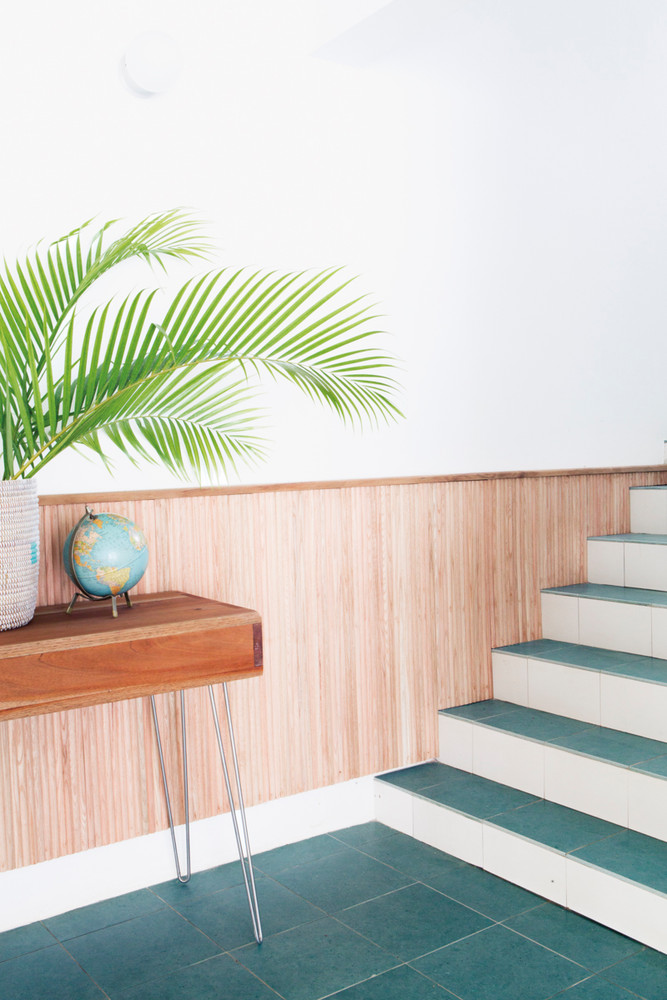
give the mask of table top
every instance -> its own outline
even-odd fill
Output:
[[[117,619],[113,619],[109,602],[77,604],[68,616],[65,605],[38,608],[32,621],[22,628],[0,632],[0,721],[261,675],[263,669],[261,619],[256,611],[178,592],[134,596],[132,609],[119,602]]]

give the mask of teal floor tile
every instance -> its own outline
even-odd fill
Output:
[[[596,758],[608,760],[621,765],[628,766],[667,754],[667,744],[659,741],[619,731],[597,727],[592,727],[576,735],[566,735],[552,740],[555,745],[565,747]]]
[[[415,968],[432,978],[462,1000],[544,1000],[589,975],[582,967],[518,935],[501,925],[494,925],[488,929],[439,950],[411,964]]]
[[[538,657],[546,657],[555,651],[563,648],[567,648],[570,644],[555,640],[540,638],[542,639],[533,640],[509,645],[505,646],[495,647],[495,651],[521,656]]]
[[[438,785],[422,790],[419,794],[426,798],[443,804],[471,816],[482,819],[497,815],[537,801],[537,797],[508,786],[497,783],[475,775],[466,775],[463,779],[444,786]]]
[[[621,659],[614,659],[602,669],[610,673],[646,680],[655,684],[667,685],[667,661],[650,657],[637,657],[631,660]],[[615,654],[616,658],[623,655],[629,658],[631,654]]]
[[[485,720],[485,725],[518,735],[540,740],[549,741],[554,740],[559,737],[566,738],[582,733],[591,728],[590,724],[569,718],[533,709],[520,707],[511,712]]]
[[[578,963],[594,973],[616,962],[642,951],[643,945],[581,916],[551,903],[545,903],[536,909],[505,921],[506,925],[529,938]]]
[[[548,662],[564,663],[580,668],[621,674],[650,680],[657,683],[667,683],[667,660],[582,645],[565,643],[548,640],[538,640],[506,647],[500,647],[499,651],[521,655]]]
[[[378,775],[378,779],[412,791],[418,791],[422,788],[452,780],[456,780],[467,773],[437,762],[426,762],[426,763]]]
[[[551,650],[547,655],[533,654],[534,658],[552,662],[569,664],[584,669],[600,670],[613,669],[617,667],[628,668],[648,659],[639,655],[583,645],[562,643],[559,648]]]
[[[540,801],[493,818],[494,824],[565,853],[568,853],[619,833],[622,828],[591,816],[548,801]]]
[[[204,960],[220,952],[220,948],[173,910],[167,908],[78,937],[67,941],[67,948],[75,960],[110,997],[115,998],[123,991],[166,975],[188,965]]]
[[[590,583],[582,583],[563,587],[545,588],[544,593],[562,594],[574,597],[609,601],[632,604],[663,607],[667,606],[667,592],[636,588],[632,588]]]
[[[401,833],[394,833],[376,844],[366,848],[365,852],[377,860],[396,869],[406,875],[423,882],[430,884],[433,879],[443,877],[445,873],[460,867],[465,863],[455,857]]]
[[[636,654],[628,653],[596,647],[581,645],[569,644],[556,651],[549,659],[555,662],[564,662],[583,668],[602,670],[631,667],[648,658]]]
[[[220,955],[180,970],[166,978],[160,979],[123,992],[119,996],[121,1000],[277,1000],[278,995],[254,976],[251,972],[228,955]]]
[[[600,867],[606,868],[626,878],[644,885],[663,893],[667,893],[667,843],[627,830],[614,836],[589,845],[576,851],[575,856]]]
[[[178,911],[197,928],[218,944],[225,952],[255,941],[245,885],[230,888],[184,904]],[[323,917],[323,911],[268,877],[256,877],[256,889],[264,938]]]
[[[469,772],[443,764],[438,764],[437,768],[429,768],[422,770],[427,765],[418,765],[413,768],[403,769],[378,776],[378,780],[418,793],[422,793],[425,789],[435,787],[444,788],[469,776]]]
[[[162,900],[178,908],[179,903],[208,894],[243,883],[243,872],[240,862],[236,861],[192,874],[190,881],[186,883],[180,883],[176,877],[162,883],[151,886],[151,891]]]
[[[342,829],[334,832],[330,835],[347,846],[356,847],[360,847],[364,845],[374,843],[393,833],[393,830],[385,825],[376,821],[369,821],[369,822]]]
[[[578,984],[556,995],[552,1000],[638,1000],[638,995],[609,982],[598,975],[594,975]]]
[[[636,544],[663,545],[667,545],[667,535],[663,534],[647,533],[621,533],[612,535],[596,536],[589,536],[588,540],[614,542],[630,542]]]
[[[344,852],[279,873],[274,878],[289,889],[330,913],[383,894],[415,880],[358,851],[349,849]]]
[[[279,869],[274,877],[258,873],[258,892],[266,936],[262,947],[255,946],[239,862],[196,874],[188,887],[171,881],[49,920],[67,940],[62,948],[42,922],[0,934],[0,1000],[217,1000],[321,1000],[334,994],[346,1000],[543,1000],[667,1000],[667,957],[542,900],[524,890],[373,821],[264,854],[264,863]],[[627,878],[667,886],[667,845],[550,803],[537,803],[512,809],[489,822],[518,825],[523,836],[537,836],[558,849],[569,850],[572,841],[607,835],[576,850],[582,860],[606,866]],[[456,785],[476,787],[476,794],[491,783],[453,768],[448,792]],[[431,946],[437,937],[435,949],[405,965],[401,956]],[[470,931],[468,920],[506,923]],[[440,947],[442,935],[469,935]],[[448,781],[427,791],[445,795]],[[239,941],[232,958],[220,953]],[[327,910],[324,916],[310,897],[317,897]],[[147,898],[158,908],[143,914]],[[283,883],[293,878],[300,884],[292,889]],[[658,767],[667,755],[649,762]],[[330,855],[329,837],[337,849]]]
[[[429,884],[450,897],[474,909],[496,921],[500,921],[528,910],[532,910],[543,903],[542,898],[528,891],[476,867],[466,864],[454,870],[450,870],[437,879],[433,879]]]
[[[164,908],[165,903],[148,890],[140,890],[73,910],[61,915],[44,920],[45,927],[57,938],[62,941],[113,925]]]
[[[322,858],[338,852],[342,849],[341,841],[329,835],[320,835],[295,843],[286,845],[254,856],[254,865],[260,870],[268,874],[273,874],[304,863]],[[388,828],[382,827],[388,832]]]
[[[60,944],[7,961],[0,968],[0,995],[3,1000],[104,1000],[104,995],[102,991],[65,951]]]
[[[431,981],[407,966],[402,966],[334,994],[331,1000],[451,1000],[452,995]]]
[[[451,715],[471,720],[484,720],[516,709],[516,705],[496,699],[487,700],[442,710],[440,714]]]
[[[316,1000],[368,979],[398,965],[396,958],[360,936],[333,918],[329,917],[270,938],[260,946],[248,946],[233,953],[234,957],[286,1000]]]
[[[644,1000],[664,1000],[667,995],[667,955],[646,948],[642,953],[627,959],[605,970],[600,974],[603,978],[627,989],[632,993],[639,996]]]
[[[649,760],[633,767],[632,770],[635,770],[667,778],[667,755]]]
[[[489,919],[432,889],[418,883],[340,912],[336,916],[348,926],[403,961],[409,961],[477,931],[490,924]]]
[[[0,934],[0,963],[24,955],[52,946],[56,943],[54,937],[41,922],[36,922]]]

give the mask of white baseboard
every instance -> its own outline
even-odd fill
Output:
[[[0,932],[174,878],[175,870],[169,830],[70,855],[22,868],[0,873]],[[313,836],[369,821],[374,818],[373,775],[275,800],[248,808],[246,812],[251,848],[254,854]],[[192,871],[198,871],[239,859],[230,814],[191,823]],[[182,853],[184,827],[177,829],[177,842]]]

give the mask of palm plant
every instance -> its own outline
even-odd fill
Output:
[[[372,345],[374,319],[364,298],[349,296],[348,283],[337,270],[286,274],[220,268],[191,279],[176,291],[163,315],[156,319],[157,289],[138,292],[85,311],[94,283],[128,258],[142,258],[165,269],[170,259],[193,261],[207,258],[211,251],[196,220],[179,210],[151,216],[114,238],[116,220],[95,228],[89,222],[44,249],[39,246],[0,274],[0,436],[3,480],[29,478],[69,446],[86,446],[108,463],[108,441],[134,460],[158,462],[184,478],[228,473],[240,461],[262,456],[264,443],[258,434],[257,375],[283,376],[316,401],[332,408],[345,422],[360,424],[395,418],[393,360]]]

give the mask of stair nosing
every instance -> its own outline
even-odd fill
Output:
[[[431,802],[434,807],[459,814],[481,825],[487,825],[504,832],[513,837],[521,839],[559,856],[570,859],[628,884],[650,892],[660,898],[667,900],[667,889],[661,890],[647,883],[615,871],[611,868],[579,856],[576,852],[590,845],[582,845],[569,851],[563,851],[541,840],[507,828],[494,821],[495,817],[517,811],[511,808],[502,813],[498,813],[491,817],[481,817],[468,813],[442,802],[429,798],[418,791],[400,786],[392,785],[399,791],[411,796]],[[590,843],[602,842],[624,833],[631,833],[662,846],[667,854],[667,842],[629,829],[607,821],[601,821],[618,828],[615,832],[599,838]],[[553,803],[568,812],[586,816],[591,815],[557,803]],[[534,802],[525,804],[526,806],[551,801],[540,797],[535,797]],[[390,784],[386,774],[381,778],[376,776],[374,780]],[[486,778],[484,780],[497,785],[503,784]],[[471,775],[471,773],[458,768],[452,770],[461,770],[464,775]],[[523,805],[515,808],[522,809]]]
[[[606,542],[612,544],[637,544],[652,545],[658,547],[663,545],[667,546],[667,534],[656,532],[630,532],[609,535],[597,536],[588,536],[586,541]]]
[[[553,748],[560,751],[579,756],[610,766],[629,771],[638,772],[659,780],[667,781],[667,776],[656,772],[648,772],[641,766],[652,760],[667,756],[667,743],[665,743],[665,754],[658,753],[635,764],[627,764],[608,757],[604,757],[557,743],[551,740],[514,732],[491,724],[481,719],[470,719],[460,715],[450,714],[448,709],[440,709],[437,714],[475,726],[479,726],[496,733],[501,733],[514,739],[524,740],[541,746]],[[595,724],[582,722],[581,735],[591,730],[603,730],[609,733],[621,732],[625,735],[636,736],[621,730],[617,730]],[[535,709],[517,704],[515,708],[519,710],[524,709],[541,712],[546,715],[553,715],[557,717],[557,713],[550,713],[540,709]],[[662,742],[653,739],[652,742]],[[645,738],[637,736],[638,739]]]
[[[613,878],[623,882],[631,886],[638,886],[643,891],[649,892],[662,899],[667,899],[667,891],[664,892],[646,883],[632,879],[627,876],[595,863],[579,856],[575,852],[566,856],[576,860],[577,863],[593,869]],[[547,847],[546,844],[541,846]]]
[[[667,592],[650,588],[627,587],[611,584],[579,583],[557,587],[543,588],[540,594],[550,594],[567,598],[574,598],[584,600],[595,600],[604,602],[661,608],[667,609]],[[574,592],[579,588],[594,587],[601,591],[596,593]],[[650,595],[660,596],[662,600],[652,600]],[[623,591],[634,596],[623,596]]]
[[[642,677],[627,673],[621,670],[614,669],[613,665],[604,668],[575,663],[564,660],[557,660],[542,656],[531,655],[528,651],[514,651],[511,645],[525,645],[525,643],[518,643],[507,646],[493,647],[492,652],[552,665],[566,667],[595,673],[608,674],[647,684],[659,685],[663,687],[667,686],[667,679]],[[573,643],[557,640],[552,640],[562,646],[577,649],[587,648],[596,650],[603,654],[607,653],[612,654],[617,651],[599,647],[593,647],[583,644]],[[656,660],[667,668],[667,659],[656,657],[652,657],[642,654],[626,652],[624,655],[643,660],[651,659]]]

